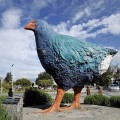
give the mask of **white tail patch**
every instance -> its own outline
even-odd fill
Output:
[[[102,74],[108,70],[106,69],[108,69],[113,56],[112,55],[108,55],[102,62],[99,66],[99,74]]]

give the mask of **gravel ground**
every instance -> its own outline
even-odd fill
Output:
[[[76,109],[68,111],[62,112],[54,112],[48,115],[46,115],[42,113],[38,114],[33,114],[33,112],[39,109],[43,109],[44,108],[48,106],[46,106],[28,107],[24,107],[23,110],[23,120],[120,120],[120,109],[118,108],[114,108],[101,106],[93,105],[87,105],[83,104],[82,103],[81,108]]]

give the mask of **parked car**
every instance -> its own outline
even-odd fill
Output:
[[[110,84],[108,88],[109,91],[119,91],[120,89],[118,85],[116,84]]]

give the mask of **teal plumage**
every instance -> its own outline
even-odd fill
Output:
[[[89,63],[93,63],[93,65],[96,61],[99,65],[103,59],[108,55],[110,54],[113,55],[117,52],[114,50],[110,50],[112,49],[105,48],[101,46],[97,46],[93,44],[82,41],[76,38],[64,35],[62,35],[58,34],[52,41],[52,43],[56,52],[60,54],[63,59],[67,61],[70,66],[75,65],[80,63],[81,64],[85,64],[86,62]]]
[[[98,76],[101,72],[99,71],[102,71],[101,63],[103,62],[108,55],[114,56],[114,55],[118,52],[112,49],[106,48],[99,46],[83,41],[82,41],[77,38],[65,35],[57,34],[59,33],[54,32],[50,25],[49,25],[44,21],[40,21],[42,20],[38,21],[37,21],[36,25],[35,34],[37,49],[38,55],[40,59],[41,63],[47,72],[52,75],[57,84],[65,90],[67,90],[74,87],[83,87],[86,82],[90,82],[93,80],[94,76]]]

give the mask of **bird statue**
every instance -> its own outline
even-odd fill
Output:
[[[56,110],[61,111],[67,109],[71,109],[78,108],[80,105],[80,99],[81,91],[85,84],[88,83],[93,82],[94,78],[95,78],[107,71],[113,56],[117,53],[117,51],[112,49],[107,48],[90,43],[80,40],[77,38],[65,35],[63,35],[56,33],[48,23],[42,20],[33,20],[24,27],[27,30],[31,30],[34,32],[38,56],[43,67],[46,71],[48,73],[53,77],[57,85],[58,85],[57,90],[57,94],[54,102],[52,106],[47,109],[43,110],[43,112],[51,113],[52,112]],[[65,92],[73,87],[74,95],[74,99],[72,104],[68,107],[64,108],[60,108],[60,105]],[[37,112],[41,112],[40,110]]]

